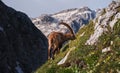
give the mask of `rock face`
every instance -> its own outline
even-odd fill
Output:
[[[90,38],[88,39],[90,40],[87,40],[86,44],[91,45],[93,45],[97,43],[99,36],[100,36],[104,33],[110,31],[108,30],[112,31],[114,25],[118,20],[119,18],[120,20],[120,2],[116,2],[114,1],[110,4],[109,5],[107,8],[102,9],[97,12],[96,17],[94,20],[95,25],[94,30],[94,34],[92,34]]]
[[[28,17],[27,15],[21,12],[15,10],[7,6],[0,0],[0,73],[30,73],[32,72],[42,65],[47,59],[47,48],[48,46],[47,39],[40,30],[37,29],[32,22]]]
[[[87,7],[83,7],[81,8],[77,8],[64,10],[54,14],[46,15],[48,14],[42,15],[39,17],[32,19],[33,22],[36,26],[37,27],[43,32],[46,36],[53,31],[59,31],[64,33],[68,32],[68,29],[67,28],[63,26],[59,26],[58,28],[58,25],[59,21],[63,20],[65,22],[69,24],[73,29],[75,33],[77,32],[82,25],[86,24],[95,17],[96,13],[96,12],[92,10]]]

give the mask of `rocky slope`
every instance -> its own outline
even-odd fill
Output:
[[[32,20],[33,22],[36,26],[37,27],[47,36],[50,32],[55,31],[60,31],[64,33],[68,32],[67,28],[63,26],[59,26],[56,24],[60,23],[58,22],[62,20],[69,24],[73,29],[75,33],[78,31],[81,26],[88,23],[90,19],[91,21],[95,16],[96,12],[92,10],[87,7],[83,7],[81,8],[77,8],[64,10],[60,12],[53,14],[47,15],[49,14],[43,15],[39,16],[41,17],[33,18]]]
[[[93,45],[97,43],[98,39],[103,33],[113,31],[114,24],[118,21],[119,18],[120,20],[120,14],[119,10],[120,4],[119,2],[115,2],[113,1],[108,7],[101,10],[97,12],[96,17],[94,20],[95,25],[94,30],[94,34],[92,34],[90,38],[88,39],[90,40],[87,40],[86,44]]]
[[[106,8],[98,10],[97,13],[96,18],[92,21],[90,21],[88,25],[85,26],[78,31],[76,35],[77,39],[73,41],[71,41],[62,48],[60,54],[59,54],[55,56],[55,60],[53,61],[50,60],[35,72],[36,73],[42,73],[40,72],[49,73],[120,73],[120,3],[118,2],[113,1],[112,3],[107,6]]]
[[[15,10],[7,6],[0,0],[0,73],[31,73],[43,64],[47,59],[47,49],[48,45],[47,43],[47,39],[40,30],[37,29],[32,22],[28,17],[27,15],[21,12]]]

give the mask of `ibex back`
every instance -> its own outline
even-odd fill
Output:
[[[72,29],[67,23],[62,22],[58,24],[61,24],[67,27],[70,31],[70,33],[66,33],[66,34],[59,32],[53,32],[49,34],[48,39],[48,45],[49,43],[48,52],[48,60],[50,58],[54,59],[54,55],[57,51],[58,54],[60,52],[60,48],[61,48],[63,43],[68,40],[75,40],[76,38],[74,33]]]

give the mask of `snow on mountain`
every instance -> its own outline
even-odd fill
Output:
[[[58,23],[62,20],[70,25],[73,29],[75,33],[78,31],[81,26],[86,24],[95,17],[96,13],[96,12],[92,10],[87,7],[84,7],[80,8],[76,8],[64,10],[54,14],[46,14],[39,16],[41,17],[34,18],[32,19],[33,23],[37,26],[35,27],[39,27],[37,28],[40,29],[46,36],[53,31],[59,31],[64,33],[69,32],[67,28],[66,27],[61,25],[59,26],[58,27]]]

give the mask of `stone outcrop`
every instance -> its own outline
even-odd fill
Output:
[[[14,10],[14,9],[7,6],[0,0],[0,73],[31,73],[43,64],[47,59],[47,48],[48,46],[47,39],[40,30],[37,29],[32,22],[28,17],[27,15],[21,12]]]
[[[93,33],[87,41],[86,44],[90,45],[94,45],[98,42],[98,38],[105,32],[113,31],[112,30],[114,25],[118,20],[119,18],[120,20],[120,2],[116,2],[114,1],[110,4],[109,5],[107,8],[102,9],[97,12],[96,17],[94,20],[95,25],[94,30],[94,35]],[[107,28],[111,27],[110,28],[110,29]]]

